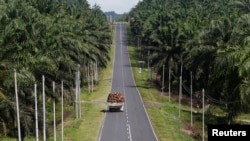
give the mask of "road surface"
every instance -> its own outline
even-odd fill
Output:
[[[124,93],[125,97],[125,103],[124,112],[106,112],[102,127],[99,134],[98,141],[158,141],[150,122],[146,111],[139,93],[136,87],[133,76],[132,69],[130,63],[128,50],[127,43],[126,26],[121,23],[117,23],[116,27],[115,52],[115,56],[113,70],[113,75],[112,82],[111,91],[118,91]]]

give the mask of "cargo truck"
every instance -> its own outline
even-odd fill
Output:
[[[107,99],[107,105],[108,111],[119,111],[123,112],[124,108],[125,99],[124,95],[120,92],[110,92]]]

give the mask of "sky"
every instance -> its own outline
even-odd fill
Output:
[[[138,0],[87,0],[91,7],[95,4],[99,5],[101,8],[101,9],[103,12],[114,11],[118,14],[122,14],[126,12],[128,12],[140,1]]]

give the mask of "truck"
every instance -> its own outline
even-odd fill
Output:
[[[107,105],[108,111],[112,112],[113,111],[119,111],[123,112],[125,100],[124,94],[120,92],[110,92],[108,95],[107,101]]]

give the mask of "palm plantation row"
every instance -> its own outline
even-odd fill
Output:
[[[45,76],[45,81],[46,99],[49,104],[54,99],[59,102],[60,92],[60,84],[62,79],[64,83],[66,104],[72,105],[74,97],[75,72],[79,69],[81,73],[81,85],[88,82],[87,76],[93,74],[91,70],[95,70],[104,68],[109,60],[109,53],[111,42],[111,31],[105,15],[98,6],[90,8],[86,0],[0,0],[0,82],[0,138],[4,136],[17,136],[17,132],[14,83],[13,69],[17,70],[17,80],[20,110],[20,117],[23,136],[26,135],[35,135],[34,130],[35,126],[34,122],[34,84],[36,83],[38,87],[38,110],[40,117],[42,114],[41,98],[42,86],[42,76]],[[56,82],[56,95],[52,91],[52,82]],[[39,124],[42,124],[42,118],[39,117]],[[50,112],[51,108],[47,107]]]
[[[160,76],[162,81],[164,65],[166,74],[171,71],[172,75],[177,77],[170,80],[172,86],[178,82],[179,76],[182,76],[183,86],[190,86],[192,73],[193,79],[193,89],[194,93],[201,91],[204,87],[207,95],[212,99],[208,102],[214,102],[226,108],[227,118],[223,121],[226,123],[232,123],[235,116],[241,112],[249,112],[249,95],[250,81],[249,77],[250,73],[250,41],[250,1],[248,0],[158,0],[143,0],[126,15],[123,16],[130,21],[131,30],[134,35],[135,41],[142,53],[141,59],[149,62],[151,67],[156,68],[158,76]],[[168,82],[164,87],[168,91]],[[169,75],[165,75],[165,80],[168,80]],[[178,92],[178,86],[174,88]],[[185,93],[191,93],[188,89]]]

